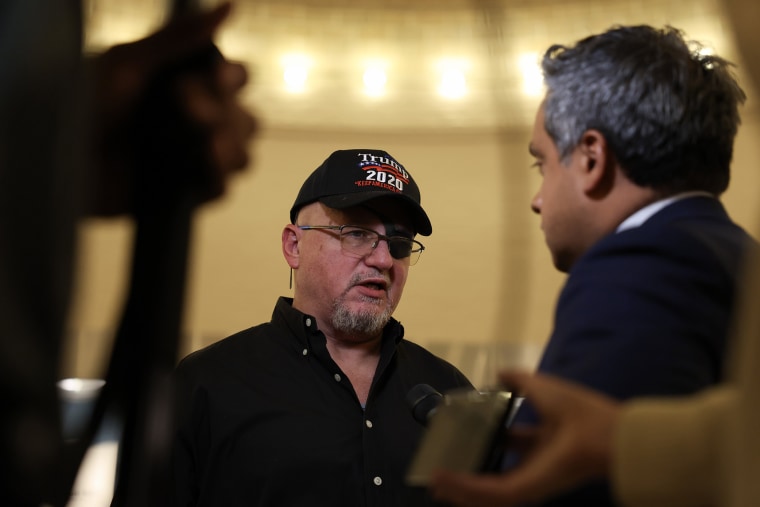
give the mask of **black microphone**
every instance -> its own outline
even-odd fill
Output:
[[[415,420],[425,427],[436,411],[438,405],[443,398],[443,395],[431,386],[427,384],[417,384],[409,391],[406,397],[406,402],[410,409]]]

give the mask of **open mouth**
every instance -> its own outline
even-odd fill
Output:
[[[372,282],[368,282],[366,283],[362,283],[361,285],[374,290],[385,290],[385,284],[378,283]]]
[[[362,279],[354,281],[354,285],[368,290],[373,291],[386,292],[390,283],[382,277],[374,275],[376,276],[368,276]]]

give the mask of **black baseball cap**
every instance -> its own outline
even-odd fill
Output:
[[[335,151],[306,179],[290,211],[291,223],[294,223],[299,210],[305,205],[318,201],[331,208],[342,209],[358,205],[377,198],[397,198],[402,202],[411,219],[417,234],[428,236],[432,233],[432,226],[428,217],[421,205],[420,191],[409,172],[386,151],[374,149],[350,149]]]

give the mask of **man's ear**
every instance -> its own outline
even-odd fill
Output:
[[[282,251],[288,265],[293,269],[297,269],[300,263],[299,234],[299,231],[295,225],[289,224],[285,226],[282,232]]]
[[[615,173],[614,160],[606,139],[602,133],[597,130],[591,129],[583,133],[578,147],[581,157],[581,188],[587,195],[594,196],[606,195],[614,182]]]

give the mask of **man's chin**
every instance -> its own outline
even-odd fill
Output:
[[[375,302],[357,302],[346,305],[345,304],[336,309],[333,315],[333,323],[337,328],[347,332],[354,332],[374,334],[381,331],[390,319],[392,312],[388,307],[384,300],[378,300]]]

